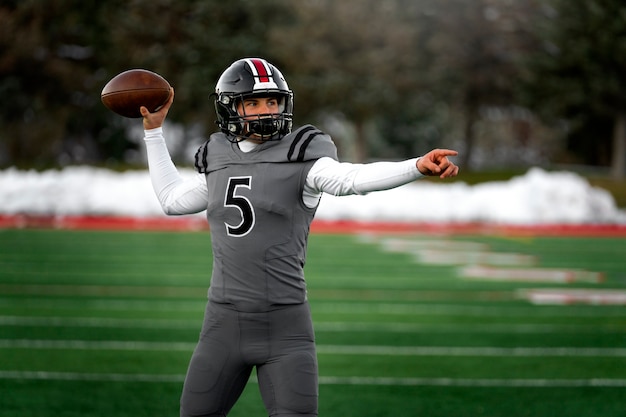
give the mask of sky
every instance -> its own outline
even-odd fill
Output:
[[[504,182],[489,182],[476,185],[468,185],[462,182],[442,182],[417,181],[395,189],[371,193],[367,195],[336,197],[324,194],[315,219],[332,221],[339,220],[448,223],[480,222],[508,225],[593,224],[626,224],[626,210],[617,207],[613,198],[608,191],[592,186],[582,177],[572,172],[548,172],[538,168],[532,168],[524,174]],[[13,169],[0,170],[0,215],[109,216],[150,218],[164,216],[152,189],[148,171],[115,172],[104,169],[84,166],[39,172]],[[182,176],[198,175],[190,170],[180,170]]]

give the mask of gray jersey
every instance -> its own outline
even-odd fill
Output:
[[[196,158],[196,168],[206,176],[209,197],[207,211],[213,250],[213,269],[208,297],[214,302],[233,305],[238,311],[257,312],[271,310],[274,306],[303,303],[306,299],[306,288],[303,271],[309,227],[315,213],[315,208],[307,208],[302,199],[304,183],[309,170],[316,160],[325,156],[337,159],[335,146],[329,136],[308,124],[286,136],[282,140],[265,142],[249,152],[243,152],[222,133],[216,133],[199,149]]]

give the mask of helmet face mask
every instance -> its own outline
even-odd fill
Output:
[[[252,137],[259,140],[279,140],[287,134],[291,132],[293,115],[293,93],[289,88],[283,76],[277,68],[263,59],[257,58],[245,58],[237,61],[224,71],[218,80],[215,91],[215,103],[218,127],[231,141],[235,142]],[[279,105],[279,113],[247,115],[238,113],[238,105],[246,99],[255,98],[277,98]]]

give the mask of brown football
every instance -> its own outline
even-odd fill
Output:
[[[150,112],[154,112],[167,102],[170,92],[170,85],[166,79],[154,72],[142,69],[132,69],[121,73],[110,80],[104,87],[101,94],[102,103],[108,108],[119,115],[130,118],[142,118],[139,108],[143,106],[147,107]]]

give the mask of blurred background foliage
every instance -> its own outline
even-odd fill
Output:
[[[130,68],[146,68],[164,75],[176,89],[176,100],[169,117],[168,138],[175,159],[184,163],[192,156],[194,147],[215,130],[213,105],[208,98],[220,73],[233,61],[244,56],[263,56],[281,69],[295,93],[296,125],[312,122],[333,135],[343,160],[397,159],[417,155],[435,147],[453,147],[461,152],[458,162],[466,172],[495,169],[523,169],[531,165],[549,167],[586,167],[613,179],[624,178],[626,153],[626,4],[621,0],[271,0],[261,2],[249,0],[2,0],[0,10],[0,167],[46,168],[80,164],[104,165],[118,169],[142,165],[141,120],[120,118],[100,104],[100,89],[116,74]]]

